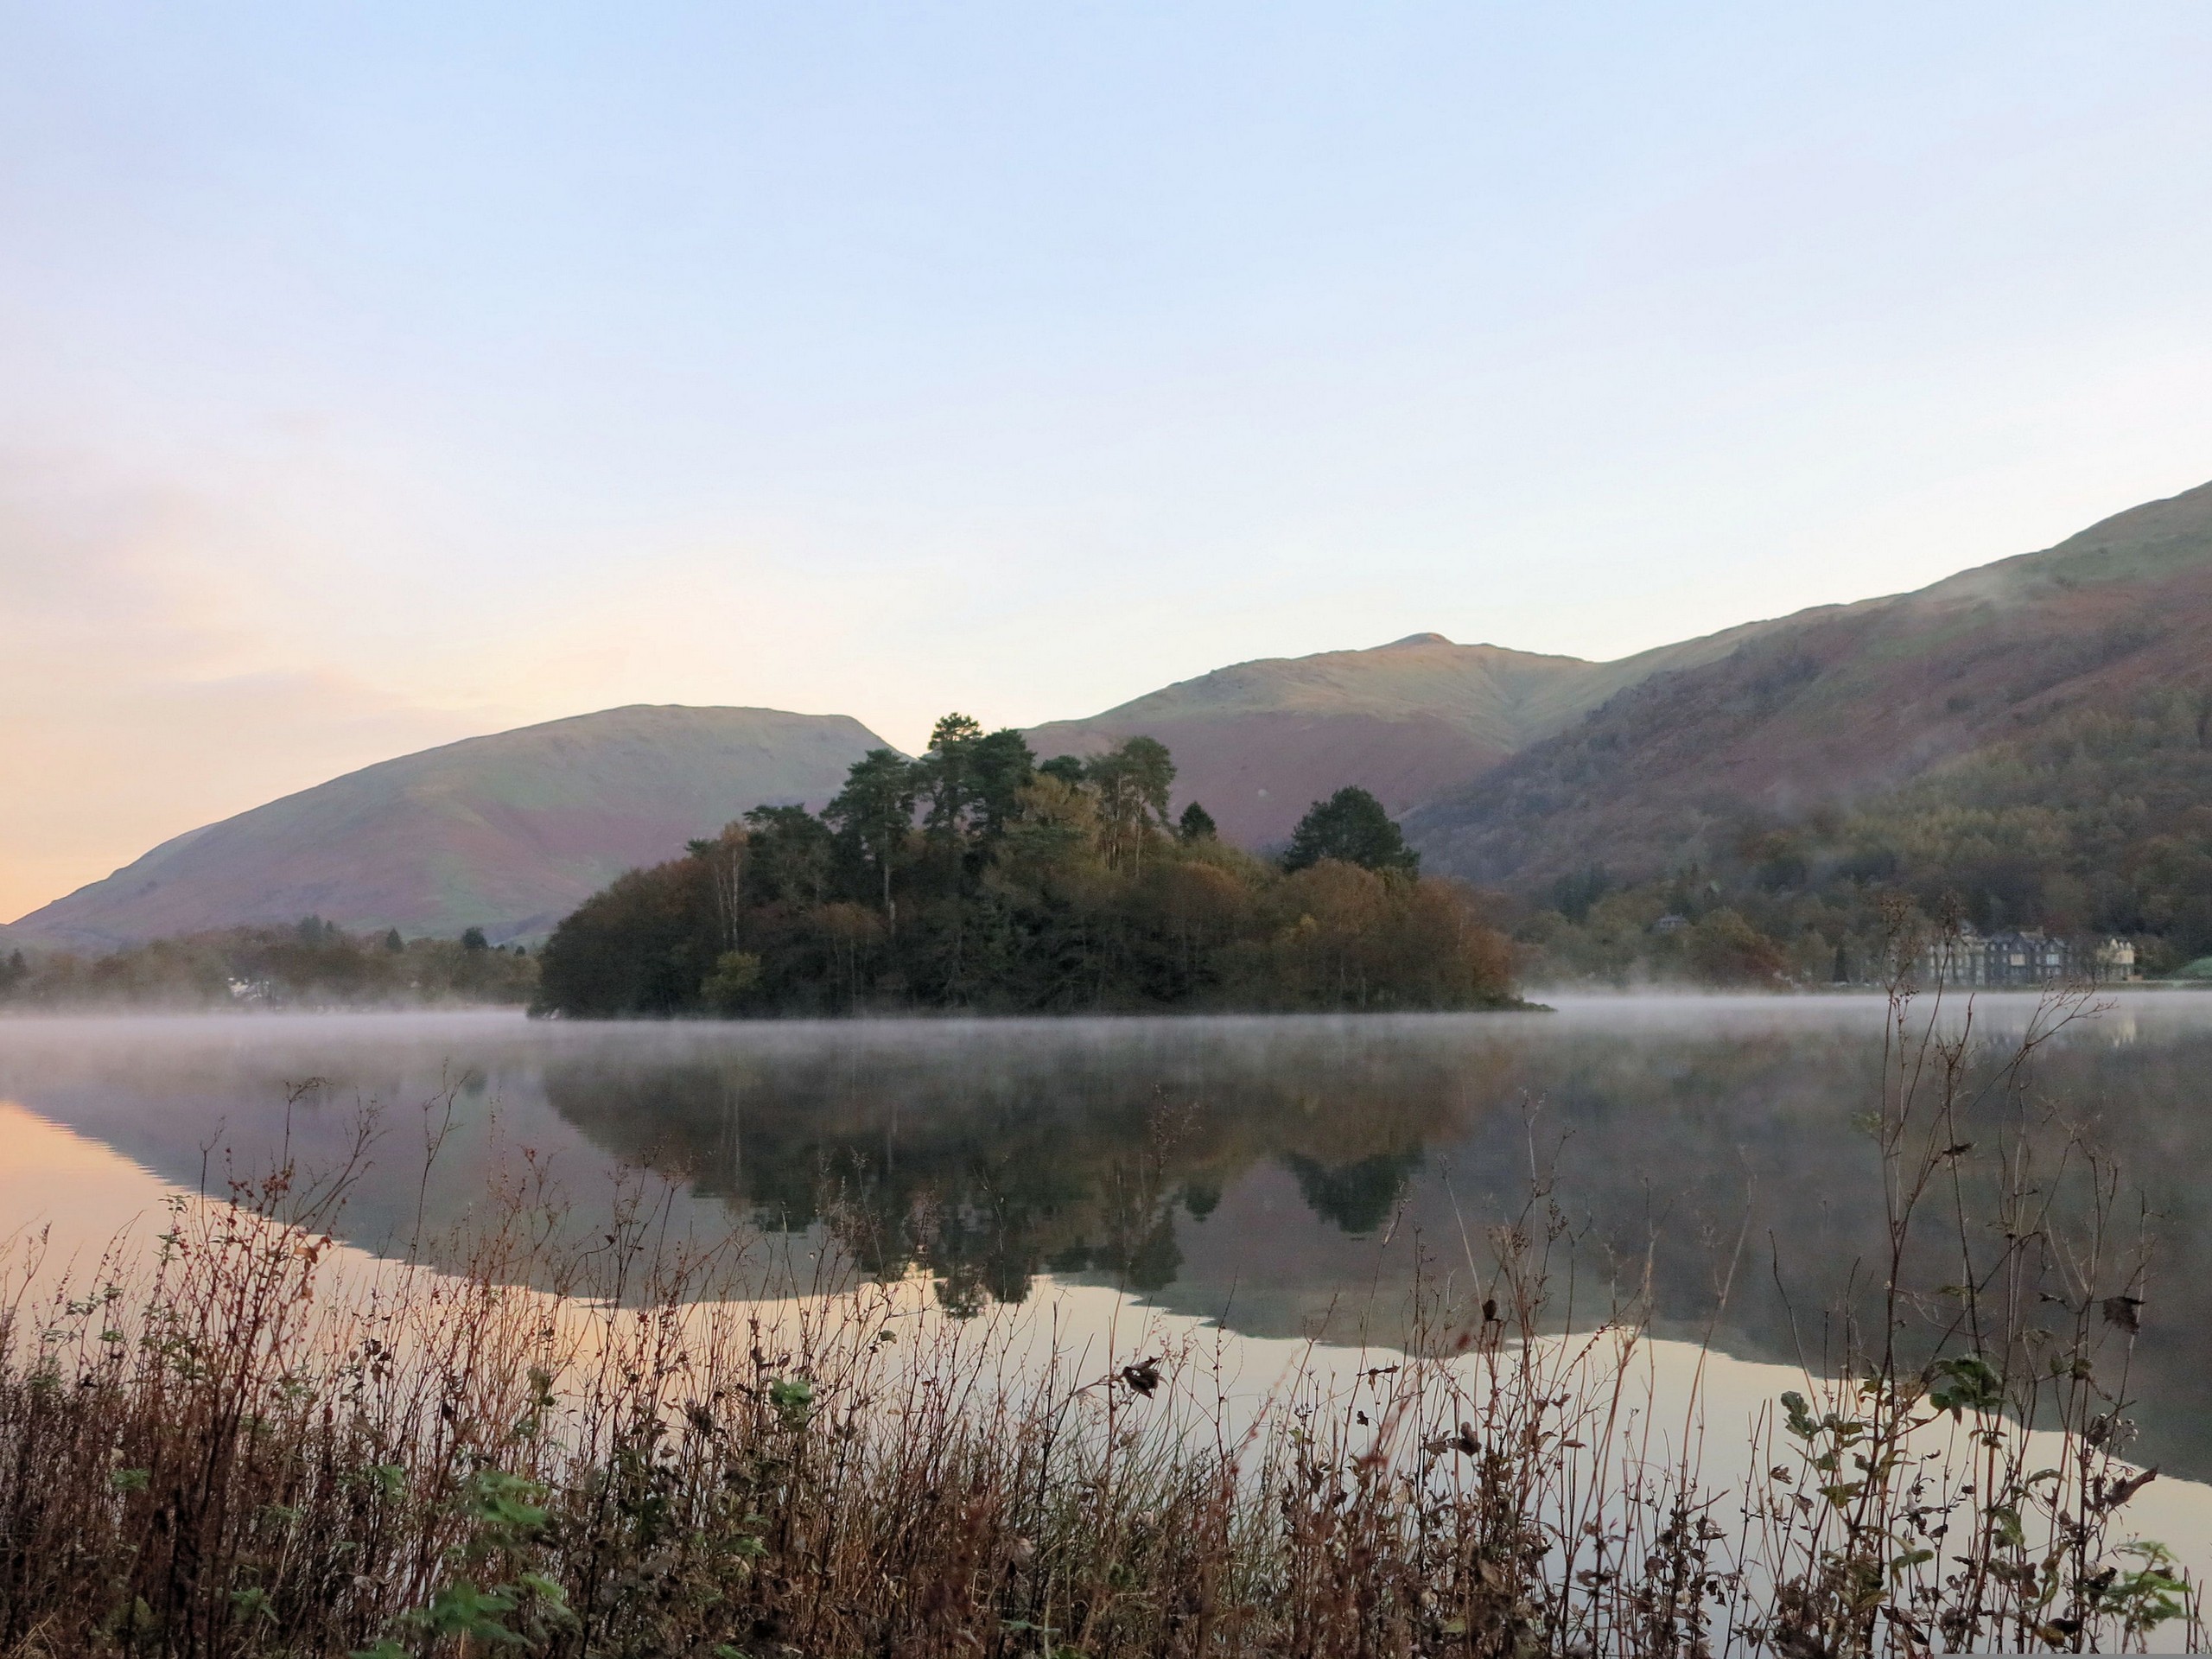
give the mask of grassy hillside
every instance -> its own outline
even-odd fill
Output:
[[[2054,549],[1965,573],[1913,594],[1789,618],[1716,661],[1643,680],[1470,787],[1449,793],[1412,815],[1408,828],[1432,867],[1484,880],[1528,884],[1599,861],[1633,879],[1725,858],[1749,825],[1792,824],[1860,808],[1954,760],[2018,742],[2062,715],[2128,709],[2141,693],[2212,685],[2212,485],[2107,520]]]
[[[1050,722],[1027,734],[1040,756],[1097,754],[1130,736],[1150,735],[1166,744],[1177,757],[1176,803],[1202,802],[1231,842],[1256,848],[1281,842],[1308,806],[1350,784],[1366,788],[1397,813],[1482,774],[1621,690],[1655,673],[1711,659],[1772,625],[1758,624],[1605,664],[1452,641],[1424,632],[1378,648],[1242,663],[1155,691],[1085,720]]]
[[[346,927],[452,936],[478,925],[495,942],[543,933],[582,899],[626,870],[665,859],[757,804],[826,802],[853,761],[881,741],[854,720],[753,709],[632,706],[474,739],[378,764],[175,838],[113,874],[21,918],[10,931],[19,944],[92,948],[249,924],[289,923],[311,914]]]

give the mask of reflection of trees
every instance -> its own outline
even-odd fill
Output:
[[[1302,1196],[1312,1209],[1355,1236],[1371,1233],[1382,1224],[1405,1192],[1408,1178],[1422,1161],[1419,1148],[1402,1153],[1380,1153],[1343,1166],[1330,1168],[1297,1153],[1286,1154],[1283,1161],[1294,1175]]]
[[[1719,1332],[1730,1351],[1782,1360],[1818,1357],[1824,1317],[1878,1258],[1882,1198],[1872,1147],[1854,1122],[1874,1096],[1880,1039],[1871,1024],[1849,1029],[1578,1031],[1571,1042],[1452,1022],[1351,1039],[1323,1027],[1259,1044],[1213,1036],[1211,1024],[1172,1038],[1115,1042],[1015,1029],[966,1045],[833,1039],[672,1065],[627,1066],[593,1055],[558,1065],[545,1079],[553,1105],[601,1146],[692,1181],[770,1227],[825,1226],[873,1272],[931,1274],[957,1306],[1020,1299],[1037,1272],[1095,1274],[1211,1316],[1236,1295],[1238,1328],[1288,1334],[1292,1313],[1344,1288],[1403,1287],[1420,1239],[1457,1261],[1465,1236],[1479,1265],[1485,1224],[1521,1208],[1533,1176],[1546,1180],[1603,1274],[1609,1257],[1650,1296],[1662,1332],[1701,1336],[1737,1240],[1745,1241]],[[2100,1133],[2162,1217],[2165,1246],[2128,1393],[2200,1406],[2205,1447],[2173,1453],[2212,1467],[2212,1399],[2203,1305],[2212,1301],[2212,1219],[2192,1178],[2212,1154],[2212,1118],[2192,1110],[2212,1043],[2194,1039],[2107,1047],[2091,1031],[2038,1062],[2037,1098],[2106,1116]],[[1271,1214],[1231,1199],[1281,1170],[1304,1204]],[[1999,1146],[2002,1102],[1969,1138]],[[1400,1205],[1409,1224],[1382,1240]]]
[[[1039,1270],[1096,1274],[1255,1334],[1293,1335],[1334,1296],[1385,1340],[1418,1251],[1461,1275],[1484,1265],[1486,1227],[1523,1206],[1533,1173],[1545,1179],[1580,1236],[1578,1318],[1610,1296],[1608,1251],[1624,1283],[1649,1283],[1662,1334],[1700,1337],[1738,1239],[1745,1243],[1719,1332],[1729,1351],[1785,1361],[1817,1355],[1846,1281],[1879,1259],[1881,1198],[1872,1146],[1853,1122],[1874,1099],[1879,1027],[1798,1014],[1774,1024],[1624,1006],[1618,1019],[1024,1023],[948,1028],[919,1025],[534,1032],[528,1041],[361,1036],[341,1051],[310,1027],[244,1045],[168,1037],[107,1046],[27,1028],[0,1046],[0,1094],[114,1146],[171,1179],[196,1185],[209,1168],[205,1144],[228,1137],[245,1169],[281,1144],[311,1168],[340,1158],[357,1101],[386,1102],[388,1135],[343,1219],[350,1240],[387,1249],[415,1230],[423,1130],[415,1105],[480,1077],[427,1185],[433,1256],[481,1220],[488,1191],[512,1192],[525,1145],[557,1151],[530,1125],[537,1086],[588,1141],[775,1228],[829,1227],[880,1272],[926,1271],[967,1300],[1020,1298]],[[2038,1058],[2031,1105],[2088,1117],[2120,1165],[2122,1198],[2145,1187],[2158,1241],[2125,1396],[2146,1401],[2145,1458],[2212,1471],[2212,1211],[2201,1172],[2212,1164],[2212,1114],[2202,1109],[2212,1040],[2177,998],[2131,1033],[2120,1015],[2077,1029]],[[603,1231],[604,1195],[563,1160],[565,1232],[587,1248]],[[284,1079],[321,1073],[336,1079],[317,1105],[288,1110]],[[1992,1119],[1961,1134],[1979,1148],[1963,1173],[2010,1146]],[[1954,1274],[1908,1287],[1924,1299]],[[519,1109],[495,1135],[493,1107]]]
[[[637,1067],[585,1058],[550,1069],[545,1082],[550,1103],[594,1141],[627,1159],[677,1175],[771,1230],[824,1225],[868,1272],[893,1277],[918,1266],[936,1276],[954,1303],[1020,1300],[1036,1272],[1095,1273],[1147,1292],[1172,1284],[1184,1263],[1177,1217],[1205,1217],[1240,1174],[1276,1160],[1293,1169],[1315,1214],[1354,1234],[1370,1231],[1398,1200],[1427,1140],[1446,1132],[1452,1096],[1439,1077],[1410,1092],[1398,1068],[1316,1095],[1304,1068],[1244,1065],[1210,1069],[1192,1094],[1169,1090],[1154,1067],[1112,1053],[987,1056],[948,1052],[939,1058],[810,1054]]]

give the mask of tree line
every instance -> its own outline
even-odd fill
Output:
[[[1880,979],[1898,906],[1931,929],[1953,918],[1985,931],[2034,929],[2084,948],[2111,938],[2131,942],[2144,976],[2212,979],[2212,696],[2184,687],[2144,692],[2120,707],[2047,711],[2009,741],[1972,753],[1849,810],[1827,807],[1789,819],[1745,810],[1715,817],[1672,871],[1624,874],[1592,863],[1522,899],[1510,923],[1535,984],[1673,980],[1767,988],[1866,982]]]
[[[0,957],[0,1007],[35,1008],[138,1004],[176,1007],[241,1007],[417,1006],[446,1003],[526,1004],[537,991],[536,962],[522,948],[490,945],[480,928],[469,928],[457,939],[403,937],[397,929],[353,932],[313,915],[283,926],[245,926],[137,944],[94,956],[63,950],[31,957],[18,950]]]
[[[843,787],[818,815],[797,805],[762,805],[667,863],[627,874],[564,918],[543,951],[537,1012],[574,1017],[830,1014],[912,1008],[1027,1012],[1139,1009],[1433,1009],[1500,1006],[1512,1001],[1510,944],[1485,922],[1480,899],[1459,883],[1426,878],[1380,803],[1357,788],[1313,805],[1281,860],[1268,862],[1223,842],[1198,803],[1171,813],[1174,763],[1166,746],[1141,735],[1096,756],[1037,760],[1022,735],[953,714],[938,721],[920,758],[878,748],[853,765]]]

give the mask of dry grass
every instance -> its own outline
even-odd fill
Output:
[[[2139,1242],[2116,1240],[2117,1179],[2075,1135],[2005,1135],[1972,1163],[1964,1124],[2019,1079],[2063,1003],[1992,1081],[1898,999],[1888,1091],[1869,1128],[1890,1181],[1891,1257],[1870,1268],[1870,1294],[1825,1321],[1806,1382],[1759,1429],[1748,1486],[1707,1490],[1695,1468],[1657,1453],[1626,1362],[1642,1339],[1631,1306],[1575,1334],[1573,1234],[1543,1193],[1422,1291],[1414,1343],[1351,1376],[1294,1376],[1257,1409],[1232,1401],[1218,1344],[1084,1354],[1002,1311],[967,1321],[918,1311],[915,1288],[785,1279],[774,1302],[731,1300],[760,1262],[663,1245],[643,1190],[591,1255],[550,1260],[544,1192],[518,1186],[456,1272],[394,1267],[351,1279],[327,1237],[348,1173],[312,1182],[287,1169],[216,1200],[180,1201],[156,1262],[111,1262],[87,1289],[16,1296],[0,1319],[0,1655],[909,1655],[1827,1654],[1969,1647],[2107,1649],[2198,1630],[2194,1591],[2119,1525],[2140,1478],[2122,1463],[2125,1339],[2140,1291]],[[2058,1431],[2056,1459],[2016,1428],[2028,1416]],[[1941,1293],[1921,1261],[1934,1233],[1948,1268]]]

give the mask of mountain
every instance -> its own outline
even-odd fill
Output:
[[[1848,814],[1893,817],[1906,806],[1926,820],[1905,836],[1958,836],[1961,813],[2050,812],[2058,790],[2126,789],[2101,809],[2113,819],[2102,862],[2112,866],[2126,829],[2212,807],[2193,795],[2212,689],[2212,484],[2113,516],[2051,548],[1961,573],[1911,594],[1805,612],[1770,626],[1722,655],[1631,684],[1471,783],[1447,791],[1408,815],[1405,828],[1431,869],[1525,887],[1599,863],[1623,881],[1729,862],[1767,830],[1840,824]],[[1954,859],[2034,857],[2010,842],[2026,833],[2019,822],[1990,820]],[[2099,861],[2082,852],[2084,880]]]
[[[752,709],[637,705],[480,737],[379,763],[169,840],[119,871],[23,917],[8,931],[12,943],[92,948],[247,923],[288,922],[312,913],[345,926],[450,936],[478,925],[495,941],[543,933],[576,904],[628,868],[664,860],[759,804],[826,803],[853,762],[883,741],[855,720]]]
[[[1357,783],[1400,815],[1427,869],[1532,892],[1603,866],[1612,886],[1675,878],[1690,867],[1738,885],[1709,902],[1739,908],[1738,892],[1787,893],[1801,866],[1808,881],[1896,882],[1925,901],[1958,891],[1983,925],[2005,919],[2158,936],[2180,952],[2212,952],[2212,485],[2116,515],[2054,547],[1960,574],[1913,593],[1805,611],[1601,664],[1417,634],[1383,647],[1237,664],[1027,735],[1039,756],[1094,753],[1134,734],[1163,741],[1177,761],[1176,804],[1203,802],[1230,839],[1257,849],[1281,842],[1312,802]],[[0,944],[91,946],[315,913],[345,925],[450,934],[473,925],[501,939],[538,934],[604,883],[764,802],[824,803],[876,737],[853,720],[750,709],[638,706],[476,739],[380,764],[174,839],[120,871],[0,930]],[[1768,906],[1760,925],[1828,937],[1834,922]]]
[[[1255,848],[1283,842],[1310,804],[1349,784],[1366,787],[1397,814],[1479,776],[1621,690],[1655,674],[1710,661],[1776,625],[1758,623],[1605,663],[1453,642],[1437,633],[1420,633],[1380,647],[1236,664],[1148,694],[1087,719],[1050,722],[1027,734],[1039,757],[1093,754],[1131,736],[1149,735],[1167,745],[1177,764],[1175,803],[1202,802],[1229,840]]]

